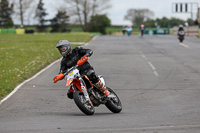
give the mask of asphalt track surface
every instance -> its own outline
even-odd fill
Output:
[[[107,86],[111,87],[118,95],[121,100],[123,107],[122,113],[117,114],[113,114],[103,105],[99,106],[93,116],[87,116],[82,113],[74,103],[75,102],[66,97],[67,88],[65,86],[65,79],[53,85],[52,79],[58,72],[60,63],[55,64],[35,78],[21,86],[18,91],[7,100],[0,105],[0,133],[90,133],[200,133],[200,43],[200,39],[191,37],[186,37],[184,43],[180,44],[175,36],[161,35],[156,36],[145,36],[142,38],[138,36],[99,36],[85,47],[93,49],[94,53],[90,60],[97,73],[104,76]]]

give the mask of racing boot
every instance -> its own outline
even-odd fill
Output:
[[[110,93],[107,89],[103,84],[100,79],[97,83],[94,84],[101,90],[101,92],[106,96],[108,96]]]

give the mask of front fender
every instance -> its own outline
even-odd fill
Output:
[[[74,79],[72,83],[70,83],[76,86],[76,88],[77,88],[82,92],[83,92],[81,88],[80,81],[78,79]],[[71,90],[71,87],[70,88]]]

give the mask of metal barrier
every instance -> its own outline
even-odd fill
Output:
[[[199,26],[187,26],[189,27],[184,27],[184,29],[186,33],[185,35],[188,36],[199,36]],[[180,27],[177,26],[173,27],[173,34],[176,35],[177,35],[177,32],[179,28]]]
[[[155,35],[158,34],[156,35],[161,34],[169,34],[169,30],[167,29],[146,29],[145,32],[145,34],[151,35]]]

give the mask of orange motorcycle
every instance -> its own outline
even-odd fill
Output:
[[[89,58],[82,60],[77,61],[77,65],[76,65],[70,68],[66,73],[62,74],[59,76],[57,76],[53,79],[54,83],[55,83],[66,76],[67,81],[66,86],[67,86],[71,87],[69,89],[72,93],[73,91],[73,98],[75,102],[75,103],[81,111],[87,115],[93,115],[95,111],[95,108],[93,107],[98,107],[99,105],[104,104],[110,111],[114,113],[118,113],[121,112],[122,108],[122,105],[120,100],[116,93],[110,88],[108,86],[107,89],[109,90],[110,94],[107,96],[105,96],[96,85],[92,83],[86,75],[81,75],[78,70],[77,67],[85,63],[88,59]],[[99,76],[100,79],[105,86],[105,82],[102,76]]]

